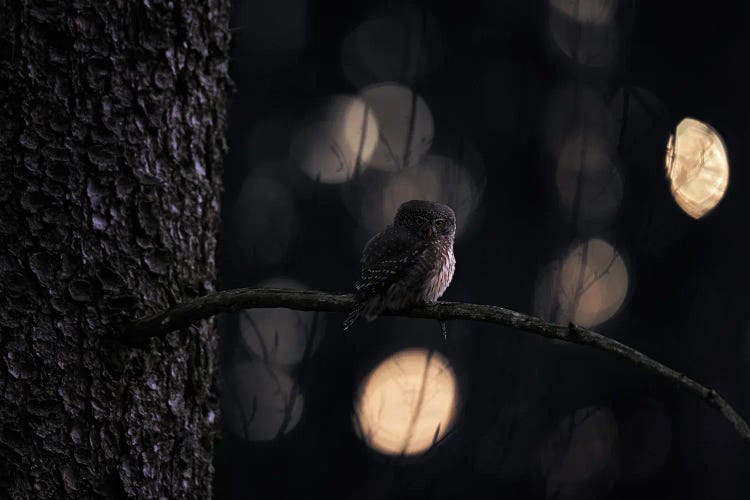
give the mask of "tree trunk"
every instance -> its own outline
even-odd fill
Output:
[[[0,328],[0,498],[90,497],[210,497],[212,486],[212,452],[216,417],[215,378],[216,342],[209,323],[175,332],[138,350],[107,340],[115,326],[126,320],[211,291],[215,280],[214,260],[224,136],[229,36],[227,0],[127,1],[4,0],[0,2]]]

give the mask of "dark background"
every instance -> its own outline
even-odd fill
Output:
[[[283,277],[320,291],[347,292],[357,277],[359,253],[371,230],[350,207],[368,174],[344,184],[320,184],[302,174],[289,150],[299,128],[331,95],[352,94],[378,79],[351,81],[342,65],[342,46],[353,29],[380,15],[425,21],[422,46],[430,62],[394,78],[420,94],[432,111],[435,127],[434,151],[451,151],[457,139],[471,143],[483,161],[473,173],[482,195],[467,228],[456,241],[457,273],[444,299],[498,305],[534,314],[535,291],[544,268],[580,238],[601,237],[617,248],[628,267],[628,296],[615,316],[593,329],[624,342],[719,391],[742,415],[750,416],[750,311],[747,221],[750,205],[750,179],[746,171],[750,77],[746,71],[749,11],[748,3],[707,1],[610,2],[614,9],[605,38],[587,38],[582,28],[542,0],[519,1],[343,2],[234,0],[232,73],[237,89],[231,106],[219,262],[222,288],[252,286]],[[276,439],[264,441],[243,438],[226,425],[217,450],[217,490],[221,498],[617,498],[745,499],[750,493],[750,449],[720,415],[690,394],[606,354],[579,346],[558,344],[508,329],[476,323],[450,323],[448,341],[443,341],[434,322],[387,317],[342,334],[343,315],[327,314],[317,342],[300,363],[284,368],[304,400],[299,419]],[[461,405],[452,431],[437,447],[419,458],[391,458],[367,449],[350,425],[353,401],[361,379],[379,360],[405,346],[438,349],[451,364],[461,383]],[[554,97],[570,88],[585,89],[610,113],[612,156],[623,180],[622,201],[606,224],[577,224],[561,204],[554,178],[559,149],[550,140],[598,110]],[[715,210],[696,222],[673,201],[664,172],[664,154],[668,133],[686,115],[703,120],[719,130],[728,150],[731,174],[727,194]],[[231,378],[235,364],[257,360],[244,348],[241,314],[221,318],[224,408],[253,399]],[[595,61],[569,58],[565,43],[590,49]],[[549,456],[569,464],[549,469]],[[594,426],[582,432],[567,431],[579,424]],[[570,470],[595,471],[570,478]],[[556,38],[550,32],[553,25],[564,31]],[[608,449],[602,462],[597,445]]]

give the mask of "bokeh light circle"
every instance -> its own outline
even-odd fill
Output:
[[[306,354],[312,353],[324,334],[325,324],[325,317],[321,312],[301,311],[279,308],[255,308],[242,311],[239,317],[239,321],[242,341],[255,360],[275,363],[284,366],[291,366],[300,362]],[[304,290],[309,288],[299,282],[288,278],[274,278],[257,284],[262,288],[284,288]]]
[[[552,42],[565,56],[577,64],[587,67],[603,69],[612,67],[616,62],[620,43],[617,22],[581,22],[557,10],[553,10],[549,17],[549,29]]]
[[[586,327],[590,327],[600,324],[614,316],[624,303],[628,293],[629,278],[626,264],[620,252],[604,240],[598,239],[590,239],[573,247],[559,260],[555,260],[543,270],[535,290],[534,305],[535,314],[550,321],[560,324],[571,322]]]
[[[703,122],[690,118],[685,118],[678,124],[674,134],[670,136],[667,150],[666,167],[667,175],[670,181],[672,193],[677,204],[689,215],[698,220],[715,207],[723,197],[729,183],[729,166],[726,148],[720,135],[714,128]]]
[[[474,211],[481,195],[481,189],[467,170],[451,159],[440,155],[430,155],[418,166],[391,177],[383,192],[383,203],[380,213],[380,219],[374,225],[383,227],[392,221],[400,204],[411,199],[422,199],[440,202],[448,205],[456,212],[457,222],[457,232],[463,231],[467,224],[469,215]]]
[[[419,163],[432,145],[434,136],[434,125],[432,113],[423,98],[407,87],[393,82],[386,82],[368,86],[359,93],[372,109],[379,126],[379,142],[369,162],[371,167],[389,171],[397,171]]]
[[[223,398],[223,411],[225,423],[232,432],[245,439],[253,441],[272,441],[291,431],[298,423],[301,417],[303,408],[303,398],[298,385],[281,369],[265,363],[247,362],[240,362],[229,369],[226,382],[229,387],[231,397]]]
[[[317,120],[304,126],[295,136],[290,147],[290,163],[300,168],[307,176],[316,181],[329,184],[336,184],[349,181],[366,167],[378,145],[379,129],[377,120],[370,106],[361,97],[339,96],[330,101]]]
[[[461,236],[468,228],[481,201],[485,185],[485,173],[482,158],[472,145],[465,144],[458,155],[459,160],[436,154],[429,154],[419,164],[395,173],[369,172],[357,183],[350,183],[351,189],[341,192],[345,204],[367,234],[371,234],[383,230],[393,219],[400,204],[411,199],[422,199],[447,204],[455,211],[457,219],[457,236]]]
[[[407,349],[394,354],[379,364],[366,378],[361,385],[355,408],[354,422],[359,435],[369,447],[387,455],[413,455],[425,452],[440,440],[453,425],[458,401],[458,389],[456,377],[448,361],[441,354],[423,349]]]
[[[550,0],[549,5],[557,11],[580,23],[595,24],[607,24],[612,20],[617,8],[618,0]]]
[[[608,408],[596,407],[586,407],[578,410],[561,420],[541,447],[540,458],[542,472],[546,479],[547,496],[552,499],[569,485],[599,479],[605,474],[616,446],[618,435],[618,424],[612,411]]]

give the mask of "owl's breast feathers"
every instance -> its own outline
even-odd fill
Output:
[[[455,269],[455,258],[453,252],[453,243],[452,238],[442,238],[429,246],[424,252],[430,255],[426,258],[433,263],[431,267],[426,274],[426,278],[422,292],[422,300],[432,302],[438,299],[445,291],[449,285],[453,277]]]

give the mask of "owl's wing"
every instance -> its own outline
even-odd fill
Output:
[[[405,271],[409,269],[424,250],[426,244],[414,235],[399,227],[389,226],[386,230],[376,235],[366,244],[361,261],[361,277],[355,284],[357,295],[361,298],[370,297],[380,292],[402,277]]]

